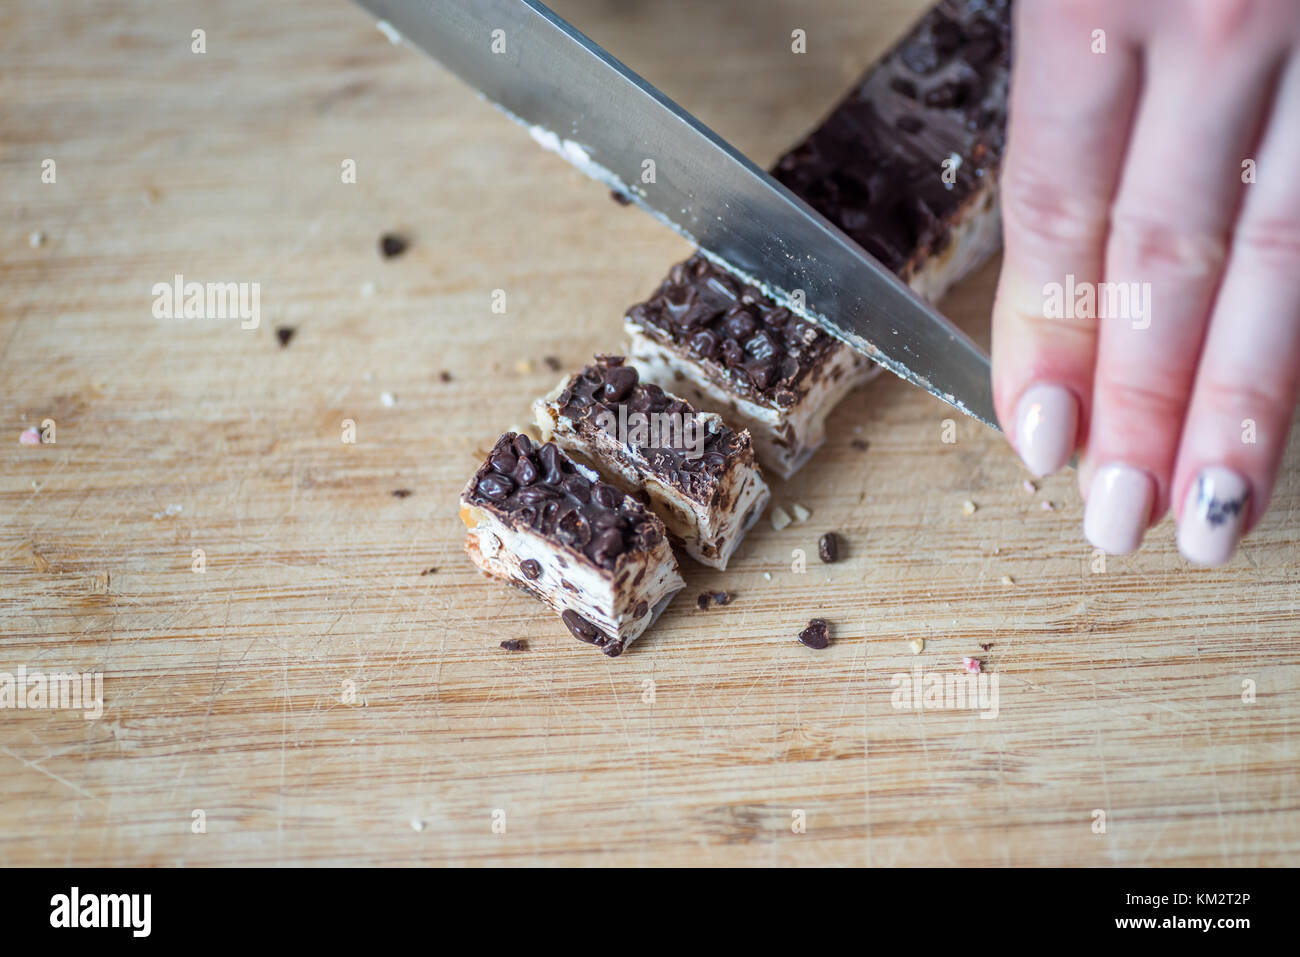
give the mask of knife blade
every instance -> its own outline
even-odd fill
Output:
[[[438,61],[526,128],[538,143],[560,154],[583,172],[622,193],[695,244],[709,257],[904,379],[996,429],[989,359],[968,337],[835,226],[646,81],[537,0],[358,0],[392,37],[393,30]]]

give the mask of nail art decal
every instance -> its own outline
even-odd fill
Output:
[[[1250,485],[1239,474],[1227,468],[1213,466],[1204,468],[1189,491],[1178,531],[1178,546],[1183,555],[1194,563],[1205,565],[1219,565],[1228,561],[1235,551],[1243,531],[1251,495]]]

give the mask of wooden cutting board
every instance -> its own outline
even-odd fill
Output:
[[[1166,520],[1138,556],[1098,564],[1081,537],[1079,497],[1069,474],[1026,492],[1021,469],[1000,438],[889,376],[861,389],[832,416],[830,443],[795,480],[774,485],[777,503],[808,507],[812,518],[777,533],[764,521],[726,574],[687,566],[688,587],[652,634],[615,661],[579,644],[536,603],[479,575],[463,556],[455,498],[482,451],[558,378],[542,357],[573,367],[621,342],[620,317],[689,247],[637,210],[622,208],[422,56],[387,40],[347,2],[124,3],[95,18],[28,0],[0,11],[0,167],[4,216],[0,340],[0,671],[102,672],[104,712],[97,721],[60,709],[0,711],[0,864],[27,864],[1297,864],[1298,550],[1300,487],[1293,450],[1269,516],[1226,570],[1194,571],[1177,556]],[[746,4],[564,0],[556,7],[762,164],[800,137],[919,11],[919,3],[770,0]],[[153,285],[186,280],[260,283],[260,322],[155,318]],[[954,675],[972,653],[999,679],[998,711],[895,708],[895,674]],[[996,263],[952,295],[944,309],[984,340]],[[812,615],[832,621],[836,643],[819,654],[793,640]],[[814,543],[828,529],[845,536],[847,560],[819,564]],[[410,235],[406,254],[384,262],[376,243],[390,229]],[[19,445],[20,429],[51,419],[54,444]],[[699,611],[698,593],[726,588],[731,606]],[[806,30],[807,54],[790,52],[794,29]],[[499,649],[505,638],[526,638],[526,653]],[[43,160],[56,160],[56,182],[41,182]]]

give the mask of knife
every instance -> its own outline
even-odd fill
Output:
[[[539,144],[560,154],[583,172],[626,196],[696,245],[707,256],[904,379],[914,383],[968,415],[997,429],[989,359],[968,337],[835,226],[642,78],[536,0],[357,0],[381,21],[380,28],[394,40],[397,33],[437,60],[522,125]]]

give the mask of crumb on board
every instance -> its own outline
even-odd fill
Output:
[[[413,494],[411,489],[405,488],[400,488],[392,490],[391,495],[397,498],[405,498]]]
[[[382,234],[379,244],[381,254],[386,260],[399,256],[407,250],[409,243],[408,239],[400,234],[390,232]]]
[[[551,355],[543,356],[543,361],[549,371],[554,372],[560,371],[562,367],[560,360],[555,356]]]
[[[853,448],[863,452],[869,448],[869,443],[863,439],[854,439],[849,443]]]
[[[449,383],[453,381],[453,375],[447,370],[441,370],[439,373],[439,380],[444,383]]]
[[[798,635],[798,640],[807,647],[817,650],[825,649],[831,642],[829,626],[825,619],[815,618],[810,620],[806,628]]]
[[[20,444],[27,445],[37,445],[41,444],[41,433],[34,427],[29,427],[20,432],[18,440]]]
[[[1055,504],[1048,500],[1044,500],[1041,504],[1041,509],[1045,511],[1055,511]]]
[[[993,647],[993,643],[989,642],[990,643],[982,643],[978,646],[984,651],[987,652]]]
[[[716,604],[720,606],[725,606],[731,603],[732,595],[726,591],[721,591],[714,594],[713,598]]]
[[[410,821],[410,825],[413,830],[417,832],[421,832],[424,830],[425,826],[424,822],[418,817],[413,817]]]
[[[791,524],[791,516],[780,506],[774,506],[771,511],[770,517],[771,524],[774,530],[780,531]]]
[[[1001,578],[1001,583],[1005,586],[1012,586],[1016,584],[1015,580],[1009,575],[1004,574]]]
[[[798,523],[806,522],[811,516],[812,512],[801,504],[796,503],[792,507],[792,516],[794,521]]]
[[[513,638],[504,640],[500,642],[500,647],[508,651],[526,651],[528,648],[527,642],[522,639]]]
[[[1025,491],[1030,494],[1035,494],[1038,490],[1038,485],[1030,479],[1024,479],[1022,486]]]
[[[28,238],[29,245],[33,248],[38,248],[43,245],[45,237],[44,233],[40,231],[33,231]]]
[[[431,566],[422,570],[420,573],[421,577],[437,573],[439,569],[437,566]]]
[[[966,499],[962,505],[962,511],[966,516],[974,515],[978,509],[978,506],[972,500]]]
[[[296,333],[296,327],[288,326],[280,326],[275,329],[275,334],[281,348],[287,347],[289,343],[293,338]]]
[[[909,647],[914,655],[922,653],[925,647],[925,638],[917,637],[909,641]]]
[[[763,572],[763,576],[766,581],[771,581],[773,576],[772,576],[771,572]]]
[[[700,610],[707,610],[710,606],[712,599],[712,593],[704,592],[699,595],[697,599],[697,605]]]
[[[971,656],[963,656],[962,661],[963,668],[966,672],[976,674],[981,672],[983,663],[982,660]]]
[[[531,360],[527,359],[519,359],[514,364],[514,368],[517,373],[524,375],[531,373],[533,369],[533,364]]]
[[[391,392],[385,391],[380,394],[380,401],[383,406],[388,407],[394,407],[397,401],[395,395]]]

